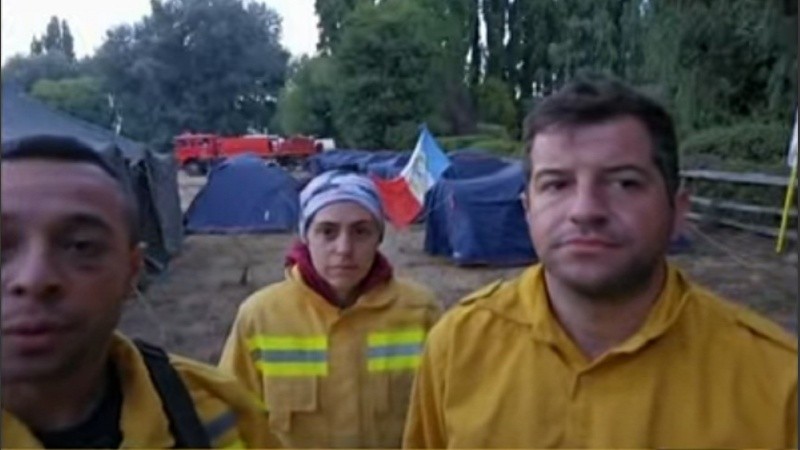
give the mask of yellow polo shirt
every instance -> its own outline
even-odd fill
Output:
[[[198,416],[215,448],[279,448],[280,444],[275,436],[269,430],[267,413],[257,399],[233,377],[211,366],[185,358],[170,355],[170,361],[184,383],[194,403]],[[123,438],[120,448],[171,448],[175,444],[169,428],[169,421],[163,410],[160,396],[153,385],[143,358],[133,343],[119,333],[112,340],[111,357],[119,373],[123,399],[120,427]],[[24,423],[4,409],[2,415],[2,448],[42,448],[42,445]]]
[[[436,325],[428,338],[414,389],[403,442],[406,448],[486,448],[607,447],[784,448],[797,446],[797,341],[777,326],[744,308],[727,302],[691,282],[673,266],[669,268],[665,288],[638,332],[594,361],[588,361],[554,318],[545,289],[543,268],[537,264],[512,281],[492,285],[463,300]]]

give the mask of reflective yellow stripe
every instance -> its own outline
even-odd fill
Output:
[[[327,362],[290,363],[282,362],[278,362],[256,361],[255,364],[257,369],[267,376],[298,377],[307,376],[326,376],[328,372],[328,367]]]
[[[323,335],[317,336],[295,336],[285,335],[281,336],[267,335],[256,335],[248,340],[248,346],[253,350],[326,350],[328,346],[327,341],[327,337]]]
[[[424,341],[425,335],[425,330],[422,328],[411,328],[402,330],[370,333],[368,337],[368,344],[370,347],[391,345],[420,343]]]
[[[411,355],[407,356],[397,356],[368,359],[368,372],[381,372],[398,371],[418,368],[421,360],[421,355]]]
[[[241,449],[246,448],[246,447],[243,441],[237,439],[231,443],[224,446],[221,448],[228,449]]]

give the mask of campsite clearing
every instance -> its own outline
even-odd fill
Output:
[[[255,290],[283,278],[283,255],[294,237],[288,234],[266,234],[262,235],[220,236],[190,235],[185,241],[182,253],[172,261],[170,268],[161,280],[155,282],[140,300],[132,300],[124,314],[121,326],[125,332],[164,345],[171,351],[215,363],[240,302]],[[722,228],[692,232],[693,249],[688,253],[675,256],[673,260],[704,285],[742,302],[774,319],[786,328],[797,334],[796,305],[798,294],[796,257],[774,254],[774,240]],[[423,252],[424,225],[416,225],[405,231],[389,229],[382,247],[399,274],[408,276],[431,287],[446,306],[450,306],[465,294],[496,279],[515,276],[523,268],[463,268]],[[190,178],[180,174],[179,179],[183,208],[204,184],[204,178]],[[787,250],[787,255],[796,255],[797,249]]]

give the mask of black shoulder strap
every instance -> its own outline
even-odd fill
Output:
[[[149,372],[152,381],[162,400],[164,411],[169,419],[170,429],[175,440],[175,448],[211,448],[210,440],[198,416],[193,402],[183,382],[176,371],[172,366],[166,353],[159,347],[138,339],[133,340],[142,355]]]

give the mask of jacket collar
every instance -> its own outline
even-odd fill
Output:
[[[365,310],[373,310],[387,307],[395,302],[398,298],[398,294],[394,277],[383,283],[372,288],[368,291],[361,294],[352,306],[343,309],[336,306],[330,302],[308,284],[304,279],[299,269],[296,265],[285,270],[286,279],[292,282],[301,291],[298,300],[308,304],[325,315],[337,318],[345,314],[350,314],[356,311]]]
[[[121,384],[124,398],[121,417],[121,429],[123,436],[122,448],[150,447],[155,448],[168,448],[174,446],[174,439],[169,429],[169,422],[164,413],[162,402],[151,381],[148,370],[140,353],[133,343],[125,337],[118,333],[114,337],[111,349],[111,356],[118,368],[121,378]]]
[[[578,349],[556,318],[549,301],[544,279],[544,269],[540,263],[525,270],[520,276],[516,283],[509,283],[499,289],[508,291],[499,293],[497,302],[486,302],[482,307],[490,308],[496,314],[529,327],[533,339],[563,348],[572,353]],[[667,263],[667,273],[664,286],[639,330],[607,353],[634,353],[649,342],[665,334],[679,318],[689,297],[689,283],[682,271]]]
[[[149,374],[142,357],[132,342],[116,331],[112,338],[110,357],[117,367],[123,394],[123,401],[120,426],[123,437],[121,448],[169,448],[175,444],[169,429],[169,423],[163,412],[162,403],[150,380]],[[2,410],[3,447],[34,448],[41,448],[42,444],[36,438],[28,427],[8,411]]]
[[[333,288],[317,271],[314,267],[311,259],[310,252],[307,245],[296,239],[286,256],[285,267],[294,267],[298,269],[299,277],[303,280],[304,284],[333,306],[338,307],[338,298]],[[385,284],[393,278],[393,267],[382,253],[377,251],[373,264],[366,276],[356,288],[360,296],[368,294],[375,288]]]

